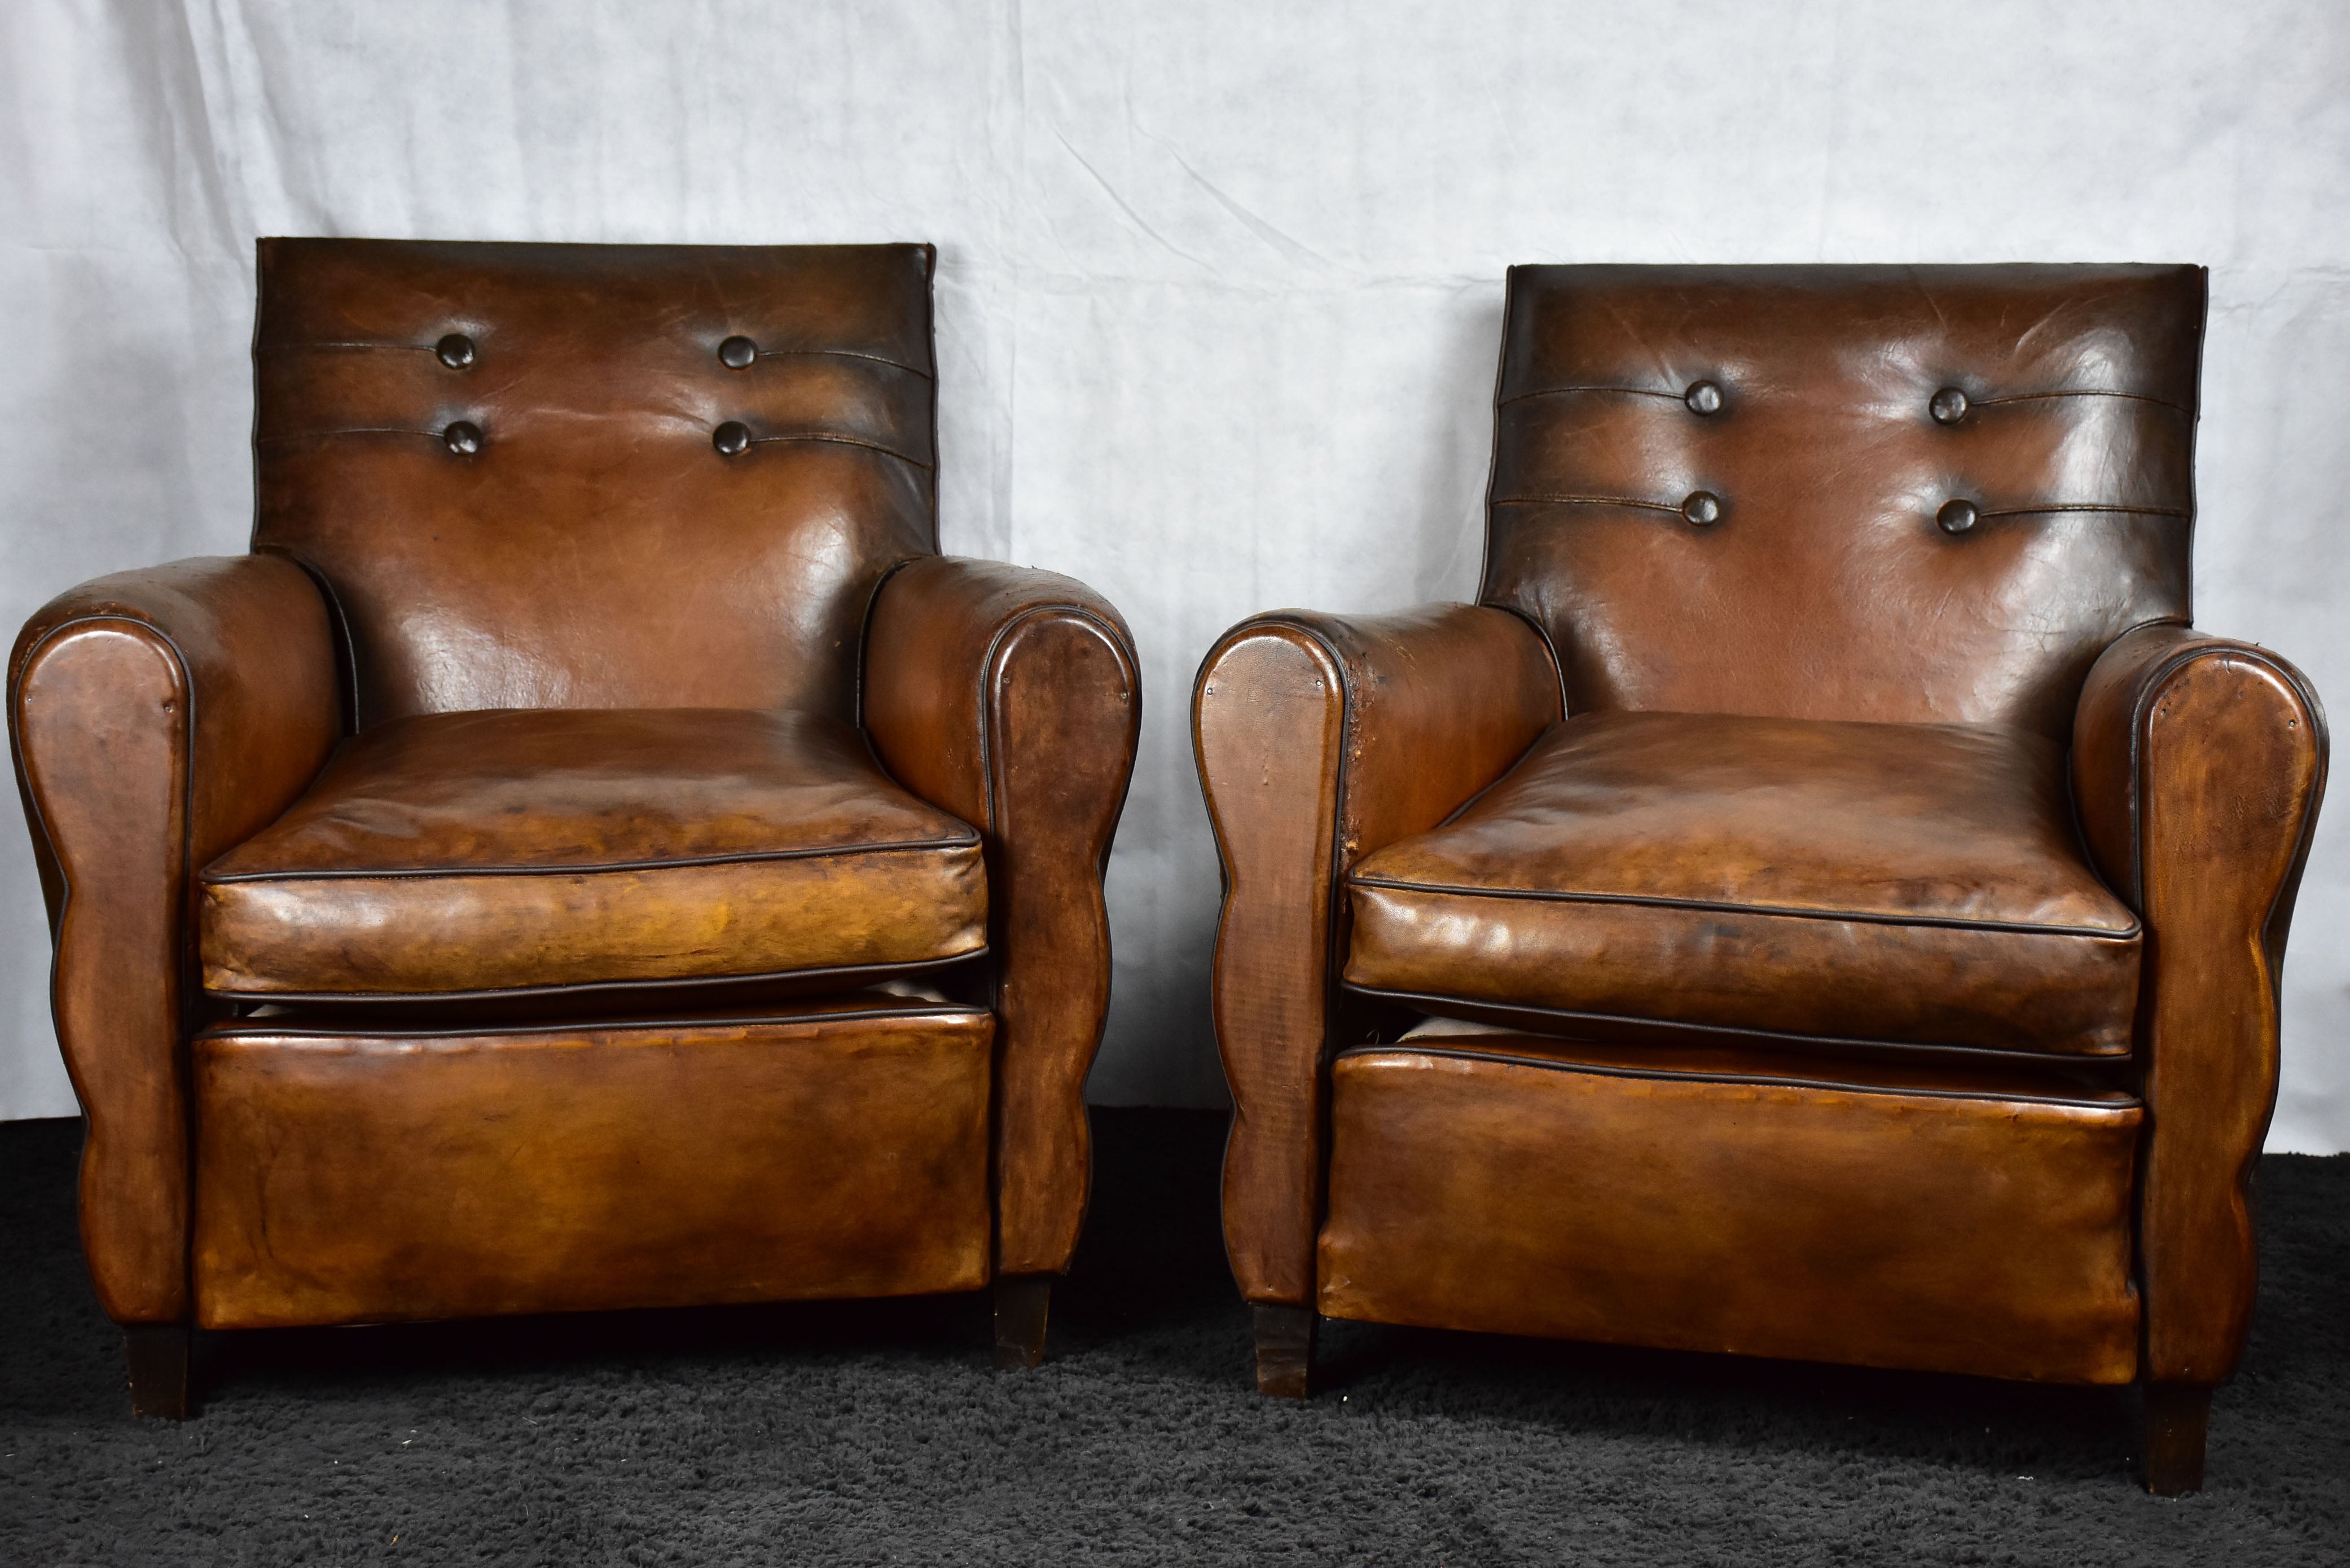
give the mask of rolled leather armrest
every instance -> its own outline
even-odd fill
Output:
[[[906,788],[980,828],[985,844],[999,1047],[996,1098],[997,1275],[1065,1272],[1083,1220],[1091,1172],[1083,1086],[1100,1043],[1109,995],[1109,939],[1101,880],[1139,745],[1139,670],[1128,628],[1108,603],[1082,584],[1056,574],[959,557],[924,557],[898,569],[879,591],[868,630],[861,690],[862,722],[881,762]]]
[[[2278,1072],[2278,979],[2292,910],[2324,786],[2328,748],[2323,710],[2302,673],[2270,651],[2169,623],[2139,627],[2115,641],[2094,666],[2079,700],[2073,746],[2074,791],[2083,831],[2100,869],[2146,924],[2147,971],[2137,1034],[2151,1123],[2140,1199],[2148,1379],[2210,1385],[2231,1372],[2247,1332],[2256,1285],[2256,1251],[2248,1187],[2275,1101]]]
[[[196,558],[96,579],[53,600],[26,623],[11,657],[8,693],[12,749],[49,910],[55,951],[51,994],[58,1042],[87,1121],[78,1201],[85,1251],[103,1309],[123,1324],[174,1323],[188,1317],[188,1137],[183,1040],[195,1005],[191,909],[192,873],[279,815],[313,778],[340,733],[336,658],[322,596],[298,566],[271,556]]]
[[[1284,610],[1242,622],[1205,659],[1194,691],[1194,750],[1223,868],[1225,891],[1211,980],[1214,1025],[1236,1111],[1224,1166],[1223,1210],[1229,1256],[1245,1300],[1307,1307],[1314,1299],[1314,1249],[1325,1166],[1323,1099],[1336,998],[1348,929],[1339,882],[1356,861],[1389,843],[1435,826],[1507,770],[1562,712],[1562,681],[1547,644],[1530,625],[1503,609],[1451,604],[1367,618]]]

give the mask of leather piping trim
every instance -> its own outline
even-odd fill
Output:
[[[993,1017],[989,1008],[949,1002],[847,1011],[651,1016],[615,1020],[586,1019],[524,1023],[484,1023],[472,1028],[461,1025],[367,1028],[363,1027],[333,1028],[313,1025],[271,1028],[267,1019],[230,1020],[202,1031],[202,1038],[380,1039],[425,1039],[562,1033],[643,1032],[729,1028],[775,1024],[813,1023],[924,1017],[964,1019]]]
[[[1766,1073],[1733,1073],[1677,1069],[1661,1064],[1648,1067],[1564,1061],[1457,1046],[1428,1046],[1419,1042],[1351,1046],[1338,1054],[1340,1059],[1375,1054],[1401,1054],[1444,1057],[1551,1071],[1632,1079],[1656,1079],[1737,1085],[1767,1085],[1900,1097],[1988,1101],[2073,1107],[2143,1116],[2143,1101],[2120,1090],[2108,1092],[2123,1098],[1905,1085],[1871,1085],[1837,1078]]]
[[[933,472],[934,465],[883,444],[858,437],[819,432],[796,432],[752,436],[749,445],[806,442],[827,442],[864,448],[898,460],[926,472]]]
[[[283,546],[255,545],[248,541],[248,554],[283,558],[299,568],[312,581],[327,609],[338,662],[337,681],[338,700],[342,704],[338,734],[346,740],[356,734],[359,726],[359,691],[356,648],[345,607],[324,572],[307,559]]]
[[[1434,1011],[1426,1004],[1556,1019],[1577,1025],[1621,1026],[1690,1033],[1796,1046],[1810,1045],[1975,1057],[2029,1064],[2067,1063],[2121,1064],[2131,1060],[2130,1049],[2092,1052],[2042,1052],[1929,1042],[1895,1042],[1832,1035],[1805,1034],[1746,1027],[1561,1009],[1539,1004],[1388,990],[1349,983],[1343,988],[1352,993],[1390,1002],[1410,1004],[1425,1013]]]
[[[1493,497],[1489,500],[1489,506],[1551,504],[1619,507],[1631,508],[1669,514],[1678,517],[1682,515],[1682,505],[1620,496],[1581,494],[1533,494],[1521,496]]]
[[[1346,879],[1352,886],[1475,898],[1498,898],[1567,903],[1607,903],[1711,912],[1887,925],[1996,931],[2024,935],[2069,936],[2097,940],[2136,940],[2143,929],[2134,913],[2126,929],[1829,909],[1814,909],[1654,896],[1480,888],[1351,875]]]
[[[380,880],[452,879],[487,877],[577,876],[890,853],[972,848],[982,844],[978,834],[957,838],[838,846],[798,850],[754,851],[733,854],[592,864],[463,867],[389,867],[370,869],[322,868],[317,870],[251,872],[223,875],[200,874],[198,883],[206,887],[254,883],[328,880]]]
[[[762,347],[757,349],[754,361],[770,358],[789,358],[816,356],[847,358],[886,366],[927,380],[933,379],[930,373],[900,361],[880,355],[854,350],[817,348],[769,348]]]
[[[867,976],[894,977],[932,971],[985,957],[991,950],[985,943],[967,950],[931,960],[749,973],[416,992],[256,992],[204,989],[202,994],[222,1001],[257,1004],[301,1002],[359,1005],[435,1002],[661,990],[682,990],[752,984],[779,981]]]

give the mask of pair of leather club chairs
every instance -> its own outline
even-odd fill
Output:
[[[1235,1114],[1224,1175],[1225,1231],[1268,1393],[1305,1394],[1317,1315],[2087,1384],[2144,1384],[2149,1485],[2199,1485],[2208,1399],[2243,1345],[2256,1270],[2249,1183],[2277,1085],[2277,967],[2326,766],[2318,701],[2282,659],[2189,629],[2189,559],[2204,275],[2191,267],[1525,267],[1511,275],[1481,601],[1360,619],[1290,611],[1243,621],[1208,654],[1194,697],[1196,753],[1227,881],[1211,990]],[[260,249],[254,553],[103,577],[43,609],[11,661],[10,725],[56,938],[55,1018],[87,1121],[81,1226],[102,1305],[127,1330],[136,1407],[183,1413],[189,1330],[994,1288],[998,1359],[1033,1365],[1084,1214],[1090,1163],[1082,1095],[1108,994],[1102,870],[1136,753],[1136,653],[1112,607],[1065,576],[938,556],[928,247],[670,248],[265,241]]]

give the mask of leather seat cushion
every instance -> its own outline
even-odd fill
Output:
[[[814,713],[725,710],[549,710],[431,713],[386,722],[345,742],[307,793],[280,820],[208,867],[200,878],[200,943],[205,989],[224,996],[272,999],[430,998],[838,974],[846,985],[983,951],[988,892],[978,833],[892,783],[852,726]]]
[[[1557,1033],[1617,1039],[1695,1032],[2093,1055],[2128,1054],[2141,950],[2139,923],[2089,867],[2073,825],[2062,749],[2052,739],[1999,726],[1869,723],[1641,711],[1601,711],[1557,725],[1501,782],[1444,826],[1367,856],[1347,878],[1354,917],[1347,984],[1413,1001],[1429,1012],[1514,1020]]]

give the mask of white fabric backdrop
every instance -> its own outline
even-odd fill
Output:
[[[1187,747],[1190,679],[1213,636],[1244,613],[1288,604],[1370,611],[1473,593],[1503,267],[1534,260],[2178,260],[2215,268],[2201,453],[2199,621],[2281,649],[2350,706],[2350,559],[2338,543],[2350,471],[2350,7],[2283,3],[1519,5],[1011,0],[966,6],[473,0],[329,6],[288,0],[11,0],[0,16],[0,277],[11,347],[0,358],[0,621],[12,628],[48,595],[99,571],[243,546],[248,528],[252,239],[272,234],[620,241],[934,240],[939,245],[946,546],[1076,574],[1130,617],[1146,661],[1145,751],[1112,867],[1117,1003],[1093,1092],[1107,1102],[1217,1103],[1222,1096],[1204,1001],[1219,878]],[[2286,1067],[2272,1148],[2350,1147],[2350,803],[2337,802],[2314,855],[2287,967]],[[71,1111],[47,1013],[47,941],[25,836],[0,830],[0,1116]]]

